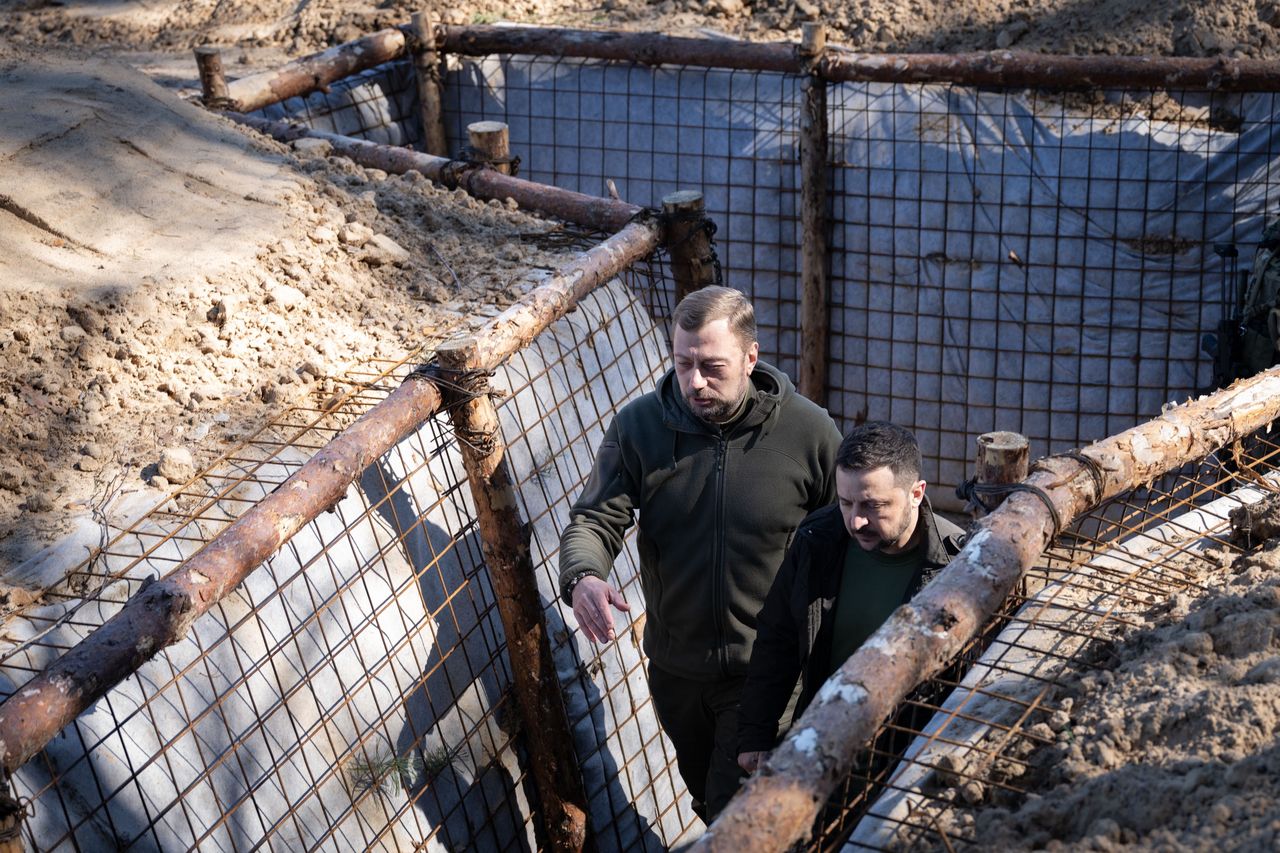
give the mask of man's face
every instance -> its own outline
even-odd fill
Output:
[[[703,420],[712,423],[721,423],[735,411],[746,393],[750,375],[758,359],[758,344],[753,342],[746,351],[731,330],[727,319],[718,319],[692,332],[676,326],[673,342],[676,375],[681,392],[693,412]]]
[[[919,507],[924,497],[926,482],[921,480],[905,485],[897,482],[892,470],[888,466],[856,471],[837,466],[836,481],[839,505],[846,528],[857,544],[865,551],[879,550],[889,554],[899,553],[907,548],[915,531],[919,515]]]

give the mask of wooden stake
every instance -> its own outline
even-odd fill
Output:
[[[509,149],[509,129],[507,124],[496,121],[480,121],[469,124],[467,128],[470,147],[475,161],[488,164],[497,171],[505,175],[514,174]]]
[[[663,197],[663,215],[665,224],[664,244],[670,255],[673,276],[675,280],[677,302],[693,291],[717,283],[715,257],[711,244],[709,221],[705,215],[704,201],[701,193],[696,191],[679,191]]]
[[[11,795],[7,793],[0,793],[0,853],[25,853],[25,848],[21,835],[26,814],[26,810],[22,804]]]
[[[828,136],[826,84],[813,70],[825,44],[825,29],[821,23],[804,23],[799,53],[809,64],[810,72],[802,86],[804,98],[799,131],[801,174],[801,347],[798,386],[800,393],[820,405],[825,405],[829,339],[829,297],[827,221],[827,170]]]
[[[996,431],[978,436],[974,483],[978,485],[1006,485],[1020,482],[1027,477],[1029,464],[1029,440],[1016,432]],[[988,495],[974,494],[974,500],[978,505],[970,507],[976,519],[986,515],[1002,503],[1007,495]]]
[[[432,155],[447,157],[449,153],[443,117],[442,81],[440,59],[436,46],[432,4],[426,4],[422,9],[411,16],[412,53],[423,134],[423,150]]]
[[[406,37],[399,29],[385,29],[369,35],[290,62],[275,70],[252,75],[231,82],[228,86],[230,99],[239,111],[251,112],[292,97],[305,95],[313,91],[325,89],[331,83],[404,55],[406,48]]]
[[[199,46],[194,49],[202,90],[202,102],[206,107],[221,108],[229,105],[229,92],[219,48],[207,46]]]
[[[518,706],[522,714],[529,760],[541,803],[540,814],[550,850],[580,851],[586,840],[586,798],[552,655],[530,549],[529,529],[519,517],[519,501],[505,457],[505,449],[500,436],[498,416],[488,392],[488,384],[479,370],[484,362],[476,339],[468,338],[447,343],[435,351],[451,389],[448,411],[459,441],[474,501],[483,552],[505,632]]]

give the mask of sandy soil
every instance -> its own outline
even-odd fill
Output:
[[[1200,595],[1180,594],[1157,606],[1143,624],[1091,649],[1091,668],[1069,673],[1046,718],[1033,731],[1054,745],[1010,754],[1029,763],[1029,770],[1001,761],[991,772],[998,780],[1031,792],[1023,797],[991,785],[956,800],[983,798],[977,808],[959,807],[940,816],[938,825],[970,842],[935,849],[1066,850],[1275,850],[1280,843],[1280,817],[1275,808],[1280,792],[1280,620],[1280,539],[1274,539],[1196,580],[1210,591]],[[1277,532],[1280,497],[1243,515],[1233,511],[1233,525],[1248,516],[1254,543]]]
[[[600,0],[582,4],[563,0],[469,0],[443,5],[441,16],[448,23],[488,23],[498,21],[650,30],[689,35],[708,29],[758,40],[795,39],[804,20],[823,20],[831,28],[833,38],[862,50],[910,52],[984,50],[1011,47],[1044,52],[1274,57],[1280,54],[1280,3],[1275,0],[1223,0],[1213,3],[1179,0],[980,0],[960,4],[943,0],[688,0]],[[127,45],[134,49],[182,50],[204,42],[251,48],[279,47],[296,54],[348,40],[370,29],[402,22],[420,5],[412,0],[385,0],[379,4],[348,0],[145,0],[134,3],[93,0],[0,0],[0,10],[12,10],[0,26],[0,36],[22,41],[74,45]]]
[[[326,155],[327,144],[289,148],[246,132],[177,98],[139,73],[111,60],[57,60],[7,50],[0,57],[0,290],[0,445],[11,449],[0,461],[0,555],[11,567],[59,535],[70,518],[90,511],[111,492],[180,485],[229,444],[295,400],[323,403],[335,392],[332,378],[349,365],[372,357],[401,358],[416,346],[444,334],[478,309],[492,311],[520,295],[523,271],[564,261],[530,242],[551,225],[495,202],[486,204],[432,186],[416,174],[390,177]]]

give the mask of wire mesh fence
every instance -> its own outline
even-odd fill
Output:
[[[1277,105],[1274,93],[1120,90],[1088,94],[939,84],[828,84],[830,285],[827,402],[842,426],[870,418],[892,420],[915,429],[940,508],[958,510],[949,489],[964,479],[973,435],[1000,428],[1024,433],[1037,453],[1059,452],[1119,431],[1157,413],[1163,404],[1213,387],[1216,352],[1229,347],[1242,279],[1267,211],[1276,208]],[[452,151],[461,151],[470,121],[503,120],[528,178],[596,195],[614,189],[627,201],[656,208],[671,190],[700,189],[714,224],[725,281],[752,296],[760,323],[762,356],[795,377],[799,359],[800,173],[798,131],[804,78],[788,74],[528,56],[452,59],[444,84],[446,122]],[[408,65],[387,66],[385,87],[410,86]],[[412,141],[419,133],[405,106],[394,134]],[[328,123],[352,113],[349,95],[341,96]]]
[[[934,484],[963,480],[972,435],[997,428],[1022,431],[1044,452],[1070,448],[1129,426],[1213,378],[1201,339],[1229,314],[1240,280],[1229,246],[1249,247],[1276,197],[1274,95],[1120,92],[1094,97],[937,85],[840,84],[829,91],[832,274],[829,403],[839,421],[887,418],[915,428]],[[368,470],[335,509],[314,522],[175,646],[103,699],[14,779],[34,807],[27,840],[35,848],[529,849],[540,844],[502,636],[453,435],[434,419]],[[764,356],[795,376],[798,355],[799,115],[803,78],[783,74],[523,57],[454,62],[444,85],[453,149],[469,120],[505,120],[527,177],[598,195],[612,182],[622,199],[653,207],[669,190],[703,190],[727,281],[754,297]],[[663,371],[672,289],[654,260],[631,271],[630,290],[611,284],[515,358],[494,381],[510,395],[499,409],[523,508],[598,841],[606,849],[666,848],[698,833],[648,699],[637,620],[601,650],[578,639],[555,592],[557,536],[611,416]],[[1194,584],[1181,559],[1197,559],[1173,513],[1232,492],[1246,474],[1215,462],[1102,507],[1052,546],[1038,574],[948,672],[924,685],[881,734],[869,758],[822,817],[814,848],[850,843],[878,848],[946,832],[942,800],[920,792],[911,772],[964,776],[929,750],[967,746],[983,733],[978,764],[994,761],[1002,742],[1031,738],[1048,676],[1030,671],[1031,692],[990,686],[1026,661],[1079,659],[1134,600]],[[225,455],[214,468],[87,561],[44,605],[12,623],[0,661],[6,696],[108,616],[152,577],[168,574],[391,387],[408,365],[377,363],[346,377],[351,392],[339,406],[304,408]],[[393,145],[417,140],[416,100],[408,63],[394,63],[263,113]],[[628,599],[639,601],[634,553],[625,551],[615,577]],[[1070,637],[1068,652],[1046,656],[1034,631]],[[1139,556],[1116,548],[1121,539],[1155,544]],[[1269,466],[1268,450],[1240,470]]]
[[[503,632],[480,546],[472,500],[455,437],[437,415],[369,467],[331,511],[320,515],[194,626],[186,640],[164,651],[108,694],[13,778],[17,794],[32,804],[25,830],[31,849],[538,849],[541,845]],[[661,291],[661,268],[648,262],[584,300],[577,312],[539,337],[492,380],[507,396],[500,410],[509,461],[534,538],[535,559],[590,800],[593,826],[602,849],[664,849],[689,834],[695,822],[649,704],[638,645],[624,641],[603,649],[588,648],[567,626],[555,593],[557,535],[613,411],[650,386],[667,363],[665,323],[653,321],[645,304]],[[341,377],[345,393],[322,404],[301,405],[231,450],[205,472],[84,562],[43,604],[10,621],[0,663],[5,697],[111,616],[141,587],[176,570],[249,506],[277,487],[341,429],[387,395],[426,350],[400,361],[370,362]],[[618,581],[629,597],[637,599],[634,551],[619,560]]]
[[[1068,681],[1105,664],[1109,648],[1120,637],[1146,625],[1148,616],[1168,609],[1175,597],[1207,593],[1224,562],[1241,554],[1246,545],[1232,535],[1229,511],[1277,492],[1275,466],[1280,446],[1260,433],[1235,452],[1223,452],[1102,504],[1081,518],[1052,543],[970,650],[959,656],[948,671],[922,685],[881,730],[871,751],[880,772],[855,774],[832,799],[808,849],[881,850],[953,850],[984,844],[974,832],[972,805],[995,800],[1006,807],[1027,798],[1037,753],[1070,740]]]

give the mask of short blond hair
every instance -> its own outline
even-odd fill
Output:
[[[673,315],[673,322],[680,328],[690,332],[697,331],[712,322],[722,319],[728,320],[729,327],[745,351],[757,342],[757,327],[752,304],[739,290],[713,285],[694,291],[679,302]]]

